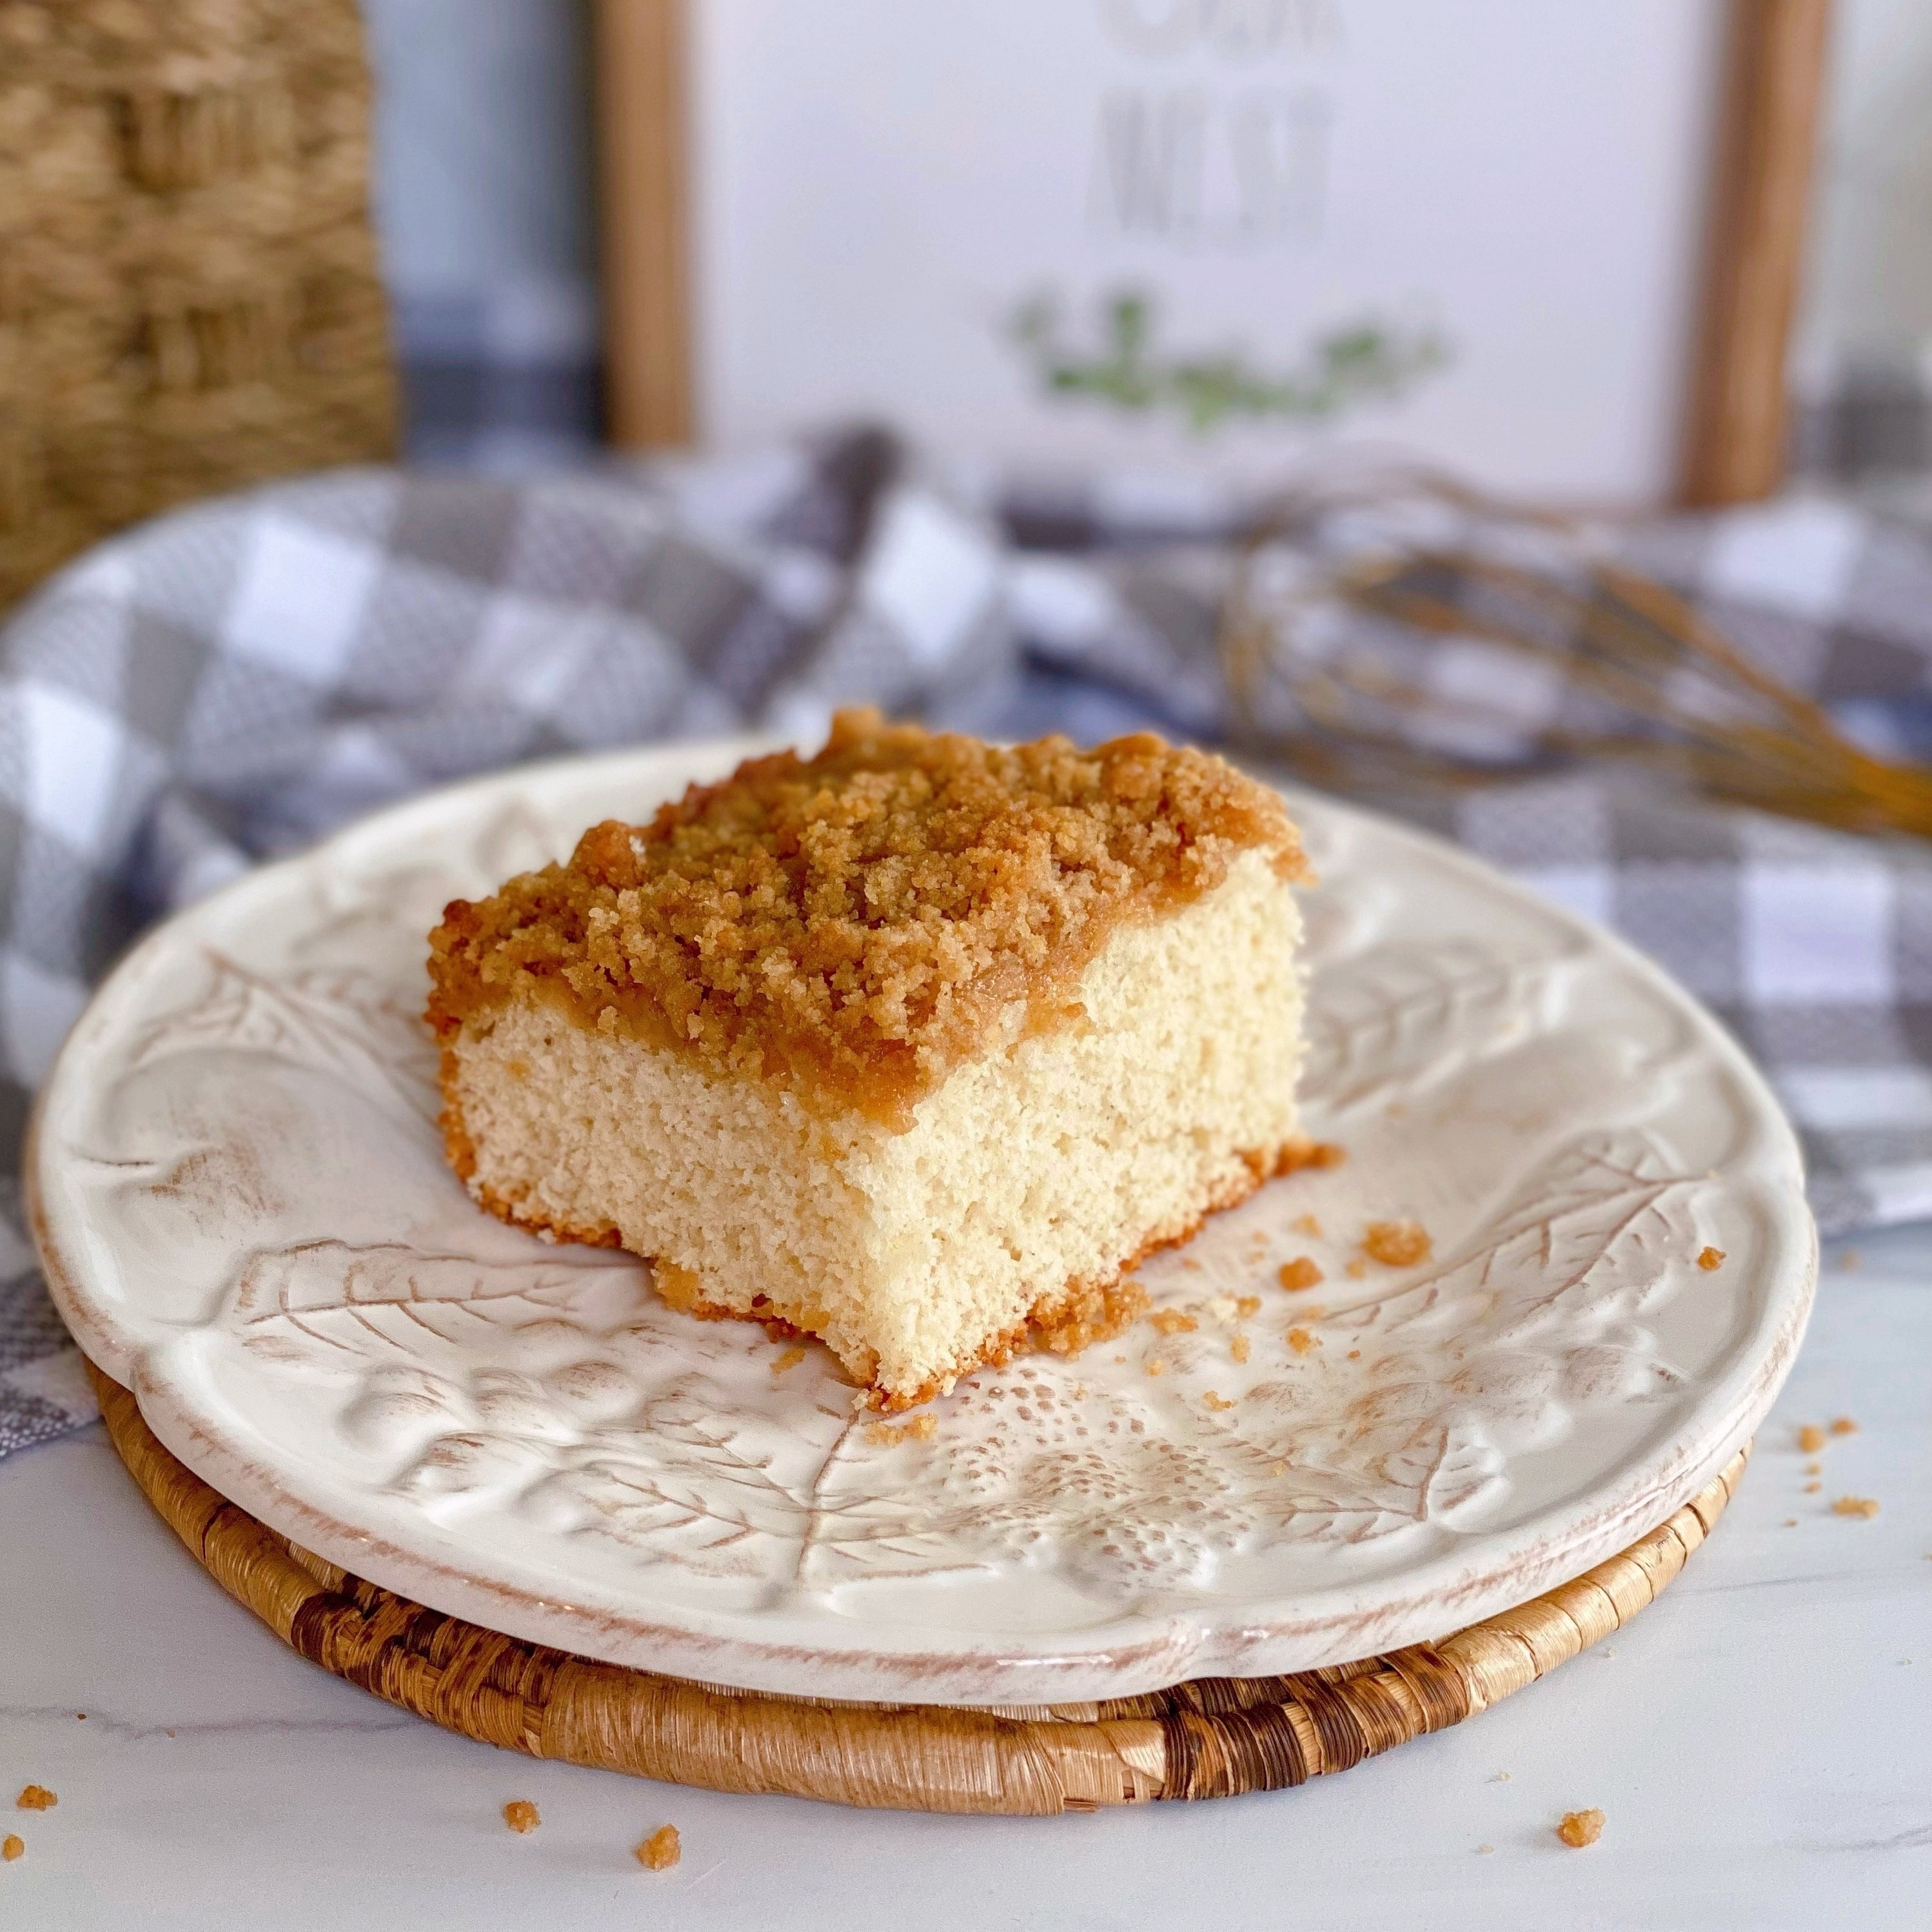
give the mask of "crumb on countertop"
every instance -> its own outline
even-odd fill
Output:
[[[1804,1472],[1807,1476],[1816,1476],[1822,1474],[1822,1462],[1814,1460],[1804,1464]]]
[[[676,1826],[668,1823],[658,1828],[635,1848],[635,1856],[640,1863],[652,1871],[665,1871],[678,1864],[681,1857],[681,1842]]]
[[[1807,1483],[1804,1486],[1804,1492],[1807,1494],[1814,1494],[1819,1492],[1822,1486],[1819,1481],[1815,1480]]]
[[[1369,1222],[1364,1232],[1361,1246],[1369,1258],[1388,1267],[1408,1267],[1427,1261],[1432,1250],[1432,1238],[1418,1222],[1406,1219]]]
[[[1284,1289],[1294,1292],[1307,1289],[1321,1283],[1324,1278],[1322,1270],[1311,1258],[1304,1256],[1294,1258],[1282,1264],[1278,1272],[1279,1283]]]
[[[1574,1848],[1582,1848],[1597,1843],[1603,1834],[1605,1814],[1599,1808],[1591,1808],[1565,1814],[1556,1831],[1564,1844]]]
[[[1841,1416],[1834,1419],[1830,1426],[1830,1433],[1834,1436],[1844,1436],[1858,1432],[1858,1425],[1854,1420],[1846,1416]]]
[[[29,1783],[22,1789],[16,1800],[16,1808],[24,1810],[45,1811],[55,1807],[58,1803],[57,1795],[52,1790],[36,1783]]]
[[[1194,1316],[1178,1309],[1160,1309],[1154,1311],[1148,1318],[1150,1323],[1161,1334],[1169,1336],[1197,1330],[1198,1324]]]
[[[1289,1348],[1298,1356],[1306,1355],[1323,1346],[1321,1340],[1304,1328],[1297,1327],[1290,1329],[1286,1336]]]
[[[1204,1406],[1211,1412],[1220,1412],[1232,1409],[1237,1405],[1233,1400],[1223,1398],[1216,1390],[1208,1390],[1203,1398]]]
[[[24,1840],[16,1834],[8,1834],[0,1842],[0,1859],[10,1862],[21,1858],[25,1850]]]
[[[514,1832],[526,1834],[536,1829],[542,1822],[536,1804],[529,1800],[520,1798],[506,1802],[502,1808],[505,1824]]]
[[[1231,1340],[1229,1348],[1231,1359],[1238,1364],[1246,1364],[1250,1358],[1251,1346],[1249,1337],[1244,1334],[1238,1334]]]
[[[1322,1238],[1322,1226],[1318,1217],[1311,1213],[1304,1213],[1289,1224],[1292,1231],[1312,1238]]]
[[[1814,1454],[1826,1446],[1826,1431],[1815,1424],[1806,1424],[1799,1428],[1797,1437],[1798,1446],[1802,1452],[1808,1454]]]
[[[1144,1372],[1150,1377],[1157,1377],[1164,1374],[1167,1366],[1164,1359],[1156,1357],[1145,1362]]]
[[[1696,1264],[1700,1269],[1707,1272],[1714,1271],[1720,1268],[1726,1258],[1725,1252],[1713,1246],[1706,1245],[1696,1256]]]
[[[1845,1496],[1834,1499],[1831,1506],[1834,1514],[1844,1516],[1868,1519],[1875,1517],[1880,1512],[1880,1504],[1875,1498]]]

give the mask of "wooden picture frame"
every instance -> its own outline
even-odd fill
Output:
[[[1721,107],[1706,220],[1699,323],[1688,349],[1678,496],[1687,506],[1715,506],[1762,498],[1782,482],[1787,421],[1786,352],[1796,298],[1810,202],[1832,0],[1730,0]],[[687,83],[688,0],[593,0],[608,440],[619,448],[644,449],[688,443],[694,424]]]

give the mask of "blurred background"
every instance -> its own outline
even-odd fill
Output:
[[[1101,350],[1094,291],[1156,282],[1177,327],[1194,302],[1197,334],[1282,348],[1273,312],[1314,278],[1378,286],[1402,326],[1442,338],[1448,369],[1415,371],[1408,412],[1367,401],[1348,427],[1456,453],[1484,482],[1521,486],[1564,468],[1535,443],[1574,445],[1590,425],[1544,416],[1526,424],[1486,389],[1448,424],[1427,395],[1483,359],[1502,317],[1468,312],[1500,278],[1520,306],[1524,275],[1559,293],[1574,284],[1568,388],[1628,389],[1667,422],[1672,371],[1605,371],[1604,355],[1648,328],[1665,362],[1682,363],[1718,103],[1720,6],[1624,7],[1611,22],[1510,5],[1439,8],[1436,34],[1394,38],[1376,4],[1208,8],[1062,0],[1054,33],[995,35],[995,64],[1040,84],[1033,130],[987,121],[986,153],[1040,147],[1040,215],[1024,219],[1008,194],[963,203],[980,174],[933,163],[934,143],[969,131],[919,128],[934,100],[1006,85],[959,52],[960,25],[1010,26],[1010,7],[952,8],[952,26],[850,0],[784,22],[742,0],[694,0],[690,33],[693,202],[718,241],[697,237],[699,435],[730,443],[854,410],[905,416],[908,388],[946,380],[932,315],[980,335],[982,389],[999,381],[999,250],[1011,257],[1014,306],[1058,226],[1083,258],[1060,330]],[[601,426],[592,22],[586,0],[364,0],[375,86],[375,211],[402,365],[409,454],[423,462],[517,468],[589,451]],[[1932,443],[1932,11],[1916,0],[1838,0],[1832,21],[1810,222],[1789,362],[1792,471],[1924,514]],[[1093,203],[1088,154],[1136,107],[1154,117],[1194,82],[1250,111],[1271,86],[1281,112],[1271,230],[1236,248],[1152,233]],[[1054,427],[1089,458],[1277,460],[1293,435],[1096,440],[1093,412],[1063,412]],[[942,284],[862,331],[836,289],[878,273],[881,257],[902,280]],[[1497,138],[1441,112],[1444,98],[1490,86],[1521,123]],[[1373,208],[1405,180],[1422,214],[1414,232],[1359,239]],[[970,386],[910,426],[956,442],[982,399]],[[1460,202],[1444,197],[1443,148],[1461,135],[1475,151],[1480,181]],[[1520,98],[1524,86],[1552,90],[1556,119],[1581,118],[1587,145],[1552,154],[1550,119]],[[944,242],[963,272],[934,274],[922,204],[974,230]],[[830,179],[870,212],[830,231],[808,214]],[[1605,457],[1618,483],[1647,483],[1666,461],[1652,444]],[[1442,76],[1429,151],[1404,83]],[[1612,243],[1625,249],[1613,308],[1586,280]],[[1146,107],[1116,85],[1136,64],[1168,92]],[[1500,386],[1533,381],[1516,344],[1496,350]],[[836,346],[856,338],[879,373],[872,394]],[[826,266],[817,279],[783,230],[788,208]],[[1606,214],[1634,202],[1645,224],[1606,240]],[[1446,231],[1472,286],[1429,257]],[[1143,147],[1187,136],[1169,119],[1148,121]],[[850,136],[850,107],[882,103],[862,131]],[[1024,369],[1008,353],[1004,375],[1018,397]],[[824,158],[841,116],[847,153]],[[740,311],[776,311],[764,331]]]

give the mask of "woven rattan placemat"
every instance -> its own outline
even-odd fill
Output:
[[[175,1460],[147,1428],[129,1391],[89,1366],[114,1447],[162,1518],[223,1588],[305,1658],[392,1702],[467,1736],[530,1754],[722,1790],[793,1794],[856,1805],[951,1812],[1043,1815],[1161,1799],[1214,1798],[1296,1785],[1475,1715],[1616,1630],[1654,1600],[1700,1545],[1730,1501],[1749,1450],[1659,1527],[1575,1580],[1442,1640],[1319,1671],[1257,1678],[1194,1680],[1157,1693],[1094,1703],[991,1710],[814,1701],[730,1690],[613,1666],[488,1630],[386,1592],[298,1547],[226,1501]]]

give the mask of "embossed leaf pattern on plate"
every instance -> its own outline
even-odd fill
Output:
[[[1371,1648],[1431,1634],[1378,1609],[1445,1578],[1464,1605],[1514,1601],[1535,1552],[1645,1528],[1617,1514],[1670,1494],[1658,1457],[1688,1480],[1750,1418],[1729,1394],[1720,1424],[1697,1419],[1750,1364],[1737,1351],[1776,1297],[1788,1336],[1809,1294],[1795,1150],[1712,1024],[1613,950],[1505,886],[1361,817],[1303,800],[1325,878],[1310,904],[1309,1127],[1346,1148],[1344,1164],[1277,1180],[1142,1270],[1154,1318],[1072,1360],[1040,1354],[976,1375],[910,1419],[858,1414],[828,1355],[669,1310],[634,1257],[539,1242],[478,1210],[443,1162],[422,998],[423,935],[444,898],[560,850],[598,817],[640,812],[729,757],[712,747],[504,778],[477,804],[404,807],[404,834],[373,821],[308,860],[254,877],[140,948],[103,996],[110,1019],[50,1089],[39,1168],[52,1226],[86,1228],[56,1292],[189,1418],[170,1444],[266,1520],[299,1496],[301,1538],[353,1567],[388,1550],[382,1581],[432,1601],[460,1573],[520,1605],[519,1627],[594,1654],[662,1666],[679,1630],[693,1634],[684,1668],[769,1688],[1007,1701],[1035,1683],[998,1658],[1066,1664],[1060,1694],[1096,1694],[1124,1681],[1108,1629],[1166,1632],[1144,1665],[1149,1684],[1196,1668],[1280,1670],[1354,1654],[1348,1633],[1377,1616]],[[1373,1260],[1366,1224],[1408,1216],[1426,1222],[1430,1252],[1402,1268]],[[1276,1279],[1286,1262],[1318,1264],[1319,1286],[1293,1293]],[[1712,1274],[1694,1262],[1710,1239],[1742,1258]]]

